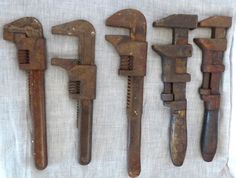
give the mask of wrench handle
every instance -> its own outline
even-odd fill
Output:
[[[140,156],[141,144],[141,120],[142,116],[143,98],[143,85],[144,81],[143,77],[139,77],[133,76],[135,77],[129,77],[128,80],[128,87],[127,100],[129,100],[127,104],[127,108],[128,128],[128,173],[130,177],[138,177],[141,171],[141,160]]]
[[[175,111],[171,111],[171,117],[172,115],[170,122],[170,147],[171,157],[172,161],[175,166],[180,166],[183,164],[185,157],[187,146],[187,131],[186,114],[186,110],[181,110],[177,111],[173,110]]]
[[[40,70],[33,70],[29,72],[29,86],[30,106],[33,123],[34,148],[34,152],[35,164],[36,168],[40,170],[44,169],[47,165],[47,150],[46,129],[46,124],[45,103],[45,97],[44,76],[44,71]]]
[[[136,177],[140,174],[141,170],[140,150],[141,144],[141,118],[137,118],[137,117],[135,118],[129,118],[128,129],[128,168],[128,173],[130,177]]]
[[[82,99],[80,103],[81,107],[80,128],[80,152],[79,161],[81,165],[88,165],[91,160],[92,139],[92,129],[93,107],[93,101],[91,100]]]
[[[201,152],[204,160],[208,162],[211,162],[213,159],[215,155],[217,147],[217,141],[218,123],[218,111],[216,110],[213,111],[205,110],[204,115],[204,120],[201,137]]]

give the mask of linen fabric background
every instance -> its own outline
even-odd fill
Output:
[[[94,0],[86,1],[68,0],[64,1],[54,0],[39,0],[35,1],[29,0],[0,0],[0,56],[1,60],[0,71],[0,101],[0,178],[7,178],[121,178],[128,177],[127,170],[127,132],[126,99],[127,77],[118,76],[119,57],[114,48],[104,38],[105,34],[126,34],[127,30],[105,26],[105,20],[111,15],[121,9],[130,8],[138,9],[145,15],[147,22],[147,39],[148,43],[147,72],[145,79],[142,124],[142,145],[141,150],[142,170],[139,178],[230,178],[227,168],[229,140],[229,128],[231,113],[231,53],[234,25],[229,29],[227,35],[228,47],[224,57],[225,70],[221,84],[221,105],[219,117],[219,140],[217,152],[213,162],[209,163],[203,161],[200,151],[200,137],[203,120],[203,103],[200,99],[198,91],[202,81],[202,75],[200,67],[202,61],[201,51],[193,42],[193,37],[210,37],[210,30],[199,28],[189,32],[189,43],[193,45],[193,56],[188,59],[188,71],[191,75],[191,82],[187,83],[186,89],[188,104],[187,116],[188,136],[188,146],[184,165],[178,168],[173,165],[170,158],[168,137],[170,116],[169,108],[163,106],[160,96],[163,86],[161,79],[161,58],[151,49],[151,45],[155,43],[164,44],[171,43],[171,29],[152,28],[152,22],[172,14],[182,13],[187,14],[197,14],[200,20],[213,15],[219,15],[234,16],[234,9],[236,4],[234,0],[184,0],[172,1],[152,0],[148,1],[136,0],[117,1],[111,0]],[[16,54],[16,48],[14,44],[2,39],[2,33],[3,25],[25,16],[34,16],[43,24],[44,35],[47,40],[47,60],[48,68],[45,75],[46,95],[48,159],[48,167],[42,171],[35,170],[32,153],[32,134],[31,120],[29,111],[27,77],[26,72],[19,69]],[[76,102],[68,97],[68,75],[64,69],[49,65],[52,57],[77,58],[78,40],[75,38],[51,34],[51,26],[71,21],[78,19],[85,19],[92,23],[96,30],[96,56],[95,60],[97,67],[97,97],[94,102],[92,152],[92,162],[86,166],[78,165],[78,140],[79,130],[76,126]]]

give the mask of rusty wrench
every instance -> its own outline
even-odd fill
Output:
[[[44,169],[47,165],[47,152],[46,129],[45,102],[44,74],[46,68],[46,41],[43,34],[42,26],[38,20],[32,17],[25,17],[14,21],[4,26],[4,34],[3,36],[5,40],[11,41],[15,43],[18,50],[18,60],[20,69],[27,71],[29,76],[29,92],[31,116],[33,121],[33,130],[34,152],[35,164],[37,169]]]
[[[106,24],[107,26],[128,28],[130,31],[130,35],[106,35],[106,40],[112,44],[120,55],[120,62],[119,75],[128,76],[127,106],[128,128],[128,173],[130,177],[135,177],[139,175],[141,170],[140,152],[141,142],[141,121],[143,102],[143,91],[144,77],[146,74],[147,43],[146,40],[146,20],[143,14],[137,10],[131,9],[125,9],[115,13],[106,20]]]
[[[215,155],[217,147],[218,118],[218,114],[220,106],[220,95],[219,90],[221,75],[224,71],[223,58],[224,50],[225,52],[227,46],[226,33],[226,29],[230,27],[232,22],[232,18],[224,16],[214,16],[203,20],[199,22],[198,27],[211,28],[212,30],[211,38],[195,38],[194,40],[196,44],[200,47],[203,53],[202,60],[202,65],[201,69],[203,74],[203,78],[202,85],[199,91],[201,98],[204,102],[205,109],[204,116],[204,121],[202,130],[201,141],[201,151],[203,159],[208,162],[212,161]]]
[[[96,89],[96,65],[94,64],[95,52],[95,30],[93,26],[88,21],[82,20],[78,20],[66,23],[52,27],[52,34],[64,35],[75,36],[80,39],[80,45],[78,51],[78,59],[70,60],[69,59],[53,58],[51,61],[52,65],[56,65],[61,67],[65,69],[68,73],[69,77],[69,96],[73,99],[77,100],[81,110],[77,116],[77,123],[80,117],[80,156],[79,160],[80,164],[85,165],[89,163],[91,159],[92,135],[92,126],[93,100],[95,99]]]
[[[186,73],[187,71],[187,57],[190,57],[192,54],[192,46],[188,42],[188,33],[189,29],[193,29],[197,27],[197,15],[179,14],[175,14],[154,22],[153,25],[155,27],[165,27],[173,29],[173,39],[172,44],[168,45],[152,45],[153,50],[157,52],[162,58],[162,79],[164,83],[164,90],[161,95],[164,105],[168,106],[171,110],[170,133],[170,148],[171,158],[174,165],[179,166],[183,164],[185,157],[187,146],[187,129],[186,114],[187,108],[186,91],[186,82],[190,82],[191,78],[190,74]]]

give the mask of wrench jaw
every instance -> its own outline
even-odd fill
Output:
[[[3,34],[4,39],[10,41],[14,42],[14,34],[18,34],[19,33],[24,34],[29,38],[43,38],[43,30],[41,23],[36,18],[32,17],[24,17],[22,18],[21,18],[8,24],[4,25],[4,36]]]
[[[18,57],[19,68],[28,72],[29,84],[29,101],[32,120],[33,125],[34,153],[35,165],[37,169],[41,170],[47,167],[47,152],[46,129],[45,99],[44,76],[44,71],[46,68],[46,41],[43,36],[42,26],[39,21],[35,18],[31,17],[25,17],[14,21],[4,26],[3,35],[4,39],[15,43],[17,49]]]
[[[106,25],[112,27],[117,27],[126,28],[130,30],[130,36],[131,40],[139,41],[143,41],[143,43],[146,39],[146,20],[144,16],[140,11],[133,9],[126,9],[119,11],[114,14],[107,19],[106,21]]]
[[[52,27],[52,34],[63,35],[71,36],[75,36],[77,37],[81,35],[85,35],[87,37],[91,36],[91,37],[95,35],[95,30],[92,24],[87,21],[83,20],[75,20],[70,22],[58,25]]]
[[[222,28],[226,29],[230,27],[231,27],[232,23],[232,17],[226,16],[213,16],[211,17],[210,17],[199,22],[198,25],[199,27],[206,28]]]
[[[105,35],[105,39],[112,44],[115,49],[117,49],[117,46],[122,43],[124,43],[130,40],[130,37],[125,35]],[[120,52],[118,51],[117,51],[118,53]]]
[[[43,36],[43,32],[41,23],[35,18],[31,17],[24,17],[13,22],[5,25],[4,27],[3,34],[4,39],[12,42],[15,43],[18,51],[18,57],[19,67],[24,70],[28,71],[33,70],[45,70],[46,68],[46,44],[45,40]]]
[[[91,65],[89,64],[94,64],[95,52],[95,37],[96,33],[94,28],[92,24],[87,21],[83,20],[77,20],[58,25],[52,27],[52,34],[63,35],[70,36],[74,36],[78,38],[80,43],[80,45],[78,51],[78,58],[77,63],[86,64]]]
[[[127,56],[122,55],[120,49],[119,51],[119,46],[127,42],[128,41],[130,41],[130,37],[129,36],[121,35],[105,35],[105,39],[112,44],[114,48],[115,48],[120,57],[120,67],[119,71],[123,68],[128,69],[126,70],[130,69],[128,67],[129,63],[128,60],[129,62],[129,57]],[[123,63],[122,65],[122,61],[125,61],[123,60],[127,60],[127,62],[123,62]]]
[[[51,65],[59,66],[60,67],[64,69],[68,72],[74,67],[77,65],[78,65],[77,62],[78,61],[73,59],[69,60],[71,59],[56,58],[52,58],[51,61]]]
[[[132,9],[124,9],[115,13],[108,18],[107,17],[106,24],[108,26],[115,27],[119,27],[131,29],[135,29],[140,26],[141,26],[142,22],[146,21],[144,15],[140,12],[138,10]]]
[[[130,41],[130,37],[125,35],[105,35],[105,39],[113,45],[113,46],[121,57],[121,54],[119,50],[119,46],[129,41]]]
[[[165,18],[163,18],[159,20],[153,22],[153,27],[157,27],[172,28],[181,28],[190,29],[194,29],[198,26],[197,25],[198,20],[197,22],[198,17],[197,15],[183,14],[173,14],[175,15],[171,15]]]
[[[130,76],[145,76],[146,74],[146,59],[147,43],[143,42],[139,42],[131,40],[130,40],[129,36],[108,35],[105,36],[106,40],[112,44],[118,53],[120,57],[120,62],[119,75]]]

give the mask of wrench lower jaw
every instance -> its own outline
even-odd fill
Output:
[[[201,141],[201,153],[204,160],[204,161],[209,162],[211,162],[214,158],[217,148],[217,139],[218,121],[218,111],[216,110],[209,111],[211,110],[205,110],[204,117],[204,121],[202,130]]]
[[[185,158],[187,146],[187,131],[186,116],[186,112],[185,110],[181,110],[177,111],[178,110],[172,110],[171,113],[170,130],[170,152],[172,161],[175,166],[182,166]]]

